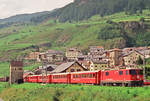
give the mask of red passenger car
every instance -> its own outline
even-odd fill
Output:
[[[48,76],[44,75],[39,75],[38,78],[38,83],[50,83],[51,81],[51,75],[46,75]]]
[[[28,82],[33,83],[38,83],[38,75],[32,75],[28,76]]]
[[[143,70],[139,69],[122,69],[120,70],[107,70],[102,72],[101,83],[103,85],[117,85],[132,86],[138,86],[143,85]]]
[[[51,83],[70,83],[70,74],[68,73],[59,73],[57,74],[52,74],[51,77]]]
[[[101,79],[100,81],[101,75],[101,71],[88,71],[84,72],[79,72],[71,73],[71,84],[100,84]]]

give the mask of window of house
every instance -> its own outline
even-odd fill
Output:
[[[74,69],[71,69],[71,72],[74,72]]]
[[[77,69],[77,72],[81,71],[81,69]]]
[[[105,75],[108,76],[109,74],[109,72],[106,72]]]
[[[123,75],[123,71],[119,71],[119,75]]]

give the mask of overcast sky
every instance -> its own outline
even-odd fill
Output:
[[[31,13],[43,11],[48,11],[53,10],[53,9],[62,7],[68,4],[74,0],[0,0],[0,18],[4,18],[14,15],[18,14]]]

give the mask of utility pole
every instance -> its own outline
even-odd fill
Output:
[[[144,81],[146,80],[146,77],[145,66],[146,65],[145,61],[146,63],[145,58],[145,52],[144,50],[144,54],[143,65],[143,69]]]
[[[42,60],[42,81],[43,83],[46,82],[47,79],[47,61],[46,60]],[[45,78],[44,76],[46,76]],[[45,66],[45,68],[44,67]],[[46,75],[45,75],[46,74]]]

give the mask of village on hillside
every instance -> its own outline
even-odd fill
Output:
[[[43,64],[35,69],[31,71],[24,71],[24,76],[31,75],[39,75],[45,73],[43,74],[58,73],[72,72],[87,71],[92,71],[99,70],[112,69],[131,68],[143,68],[142,64],[143,65],[145,61],[145,59],[150,58],[150,47],[135,47],[120,49],[117,48],[109,50],[105,50],[104,47],[100,46],[91,46],[89,47],[89,51],[87,54],[83,54],[84,52],[77,48],[68,48],[64,53],[63,51],[49,50],[43,53],[37,52],[33,52],[29,53],[25,60],[35,60],[38,64],[38,62],[42,62]]]

